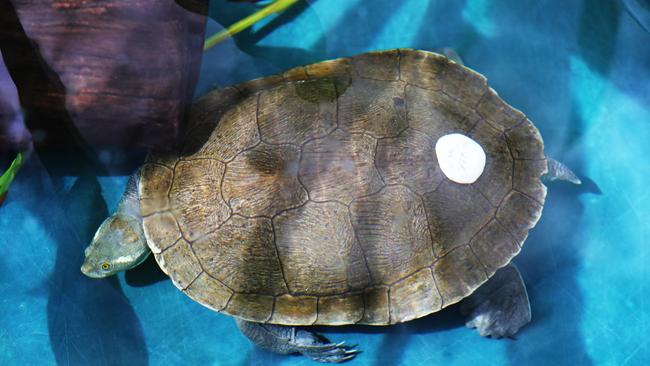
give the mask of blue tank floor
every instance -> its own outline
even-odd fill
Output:
[[[650,237],[650,163],[650,35],[614,0],[593,1],[383,0],[319,0],[269,22],[258,34],[245,33],[235,41],[228,41],[205,54],[197,96],[211,89],[270,74],[295,65],[377,49],[404,47],[431,49],[446,46],[455,48],[468,66],[482,73],[506,101],[525,112],[539,128],[545,140],[547,153],[571,166],[585,182],[580,188],[563,183],[551,184],[543,216],[516,260],[529,289],[534,321],[513,340],[487,340],[463,326],[463,321],[452,309],[406,324],[385,328],[359,327],[320,328],[333,341],[348,340],[364,351],[350,365],[646,365],[650,363],[649,249]],[[0,216],[0,365],[313,365],[302,357],[278,356],[253,348],[227,316],[211,312],[182,295],[168,280],[162,280],[153,263],[108,280],[90,280],[79,272],[84,250],[99,223],[115,208],[127,177],[50,177],[38,157],[32,156],[16,179]],[[213,18],[229,25],[250,7],[217,1],[212,3]],[[219,10],[226,6],[242,10],[225,16]],[[208,28],[210,33],[221,28],[212,20]]]

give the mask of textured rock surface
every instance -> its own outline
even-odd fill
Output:
[[[10,0],[0,4],[0,46],[7,66],[18,88],[22,106],[26,113],[26,124],[39,146],[51,148],[64,148],[71,138],[80,139],[93,148],[139,148],[165,145],[175,141],[188,108],[198,76],[205,21],[205,16],[187,10],[182,5],[193,8],[188,0],[164,2],[149,0],[125,1],[102,0],[92,1],[38,1]],[[0,122],[0,150],[18,143],[9,139],[10,132],[2,129],[4,122]]]

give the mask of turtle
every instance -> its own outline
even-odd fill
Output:
[[[358,351],[354,346],[333,342],[309,329],[313,325],[338,326],[352,324],[387,326],[417,319],[456,304],[467,317],[466,325],[489,337],[510,337],[531,320],[530,304],[521,275],[511,261],[519,253],[528,234],[540,218],[546,195],[545,180],[563,179],[577,184],[581,181],[565,165],[546,156],[540,132],[523,113],[504,102],[480,74],[443,55],[422,50],[394,49],[371,52],[294,68],[286,72],[213,91],[193,104],[184,137],[176,147],[149,153],[142,167],[131,177],[115,212],[102,223],[87,249],[81,271],[89,277],[102,278],[135,267],[152,252],[160,267],[185,295],[212,310],[234,317],[241,332],[259,347],[281,354],[298,353],[320,362],[342,362],[354,358]]]

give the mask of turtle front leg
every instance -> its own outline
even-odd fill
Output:
[[[324,337],[315,333],[295,327],[251,322],[239,319],[236,319],[237,326],[241,331],[252,343],[261,348],[275,353],[284,354],[290,354],[299,353],[315,361],[330,363],[339,363],[347,361],[355,357],[359,351],[342,343],[332,343]]]
[[[528,297],[524,283],[518,270],[513,263],[499,270],[484,284],[480,287],[470,296],[462,301],[460,305],[461,314],[468,316],[466,326],[470,328],[476,328],[481,336],[499,338],[512,336],[523,326],[531,321],[531,311]]]

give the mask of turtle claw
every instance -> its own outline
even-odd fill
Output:
[[[353,355],[349,355],[342,358],[338,363],[344,362],[352,359],[357,355],[355,354]]]
[[[318,349],[311,348],[300,353],[313,360],[318,362],[329,363],[340,363],[348,361],[356,357],[361,351],[357,349],[352,348],[343,344],[345,342],[340,342],[342,343],[335,344],[333,348],[317,350]]]
[[[361,351],[355,349],[356,345],[347,345],[345,341],[336,343],[316,344],[305,344],[302,342],[298,341],[296,345],[296,349],[298,352],[311,359],[318,362],[331,363],[341,363],[352,359]],[[317,342],[328,342],[326,339],[320,336],[312,335],[312,341],[317,340]]]
[[[351,349],[353,349],[357,347],[357,344],[349,344],[351,345],[346,344],[346,341],[342,341],[338,343],[337,342],[336,347],[343,347]]]

